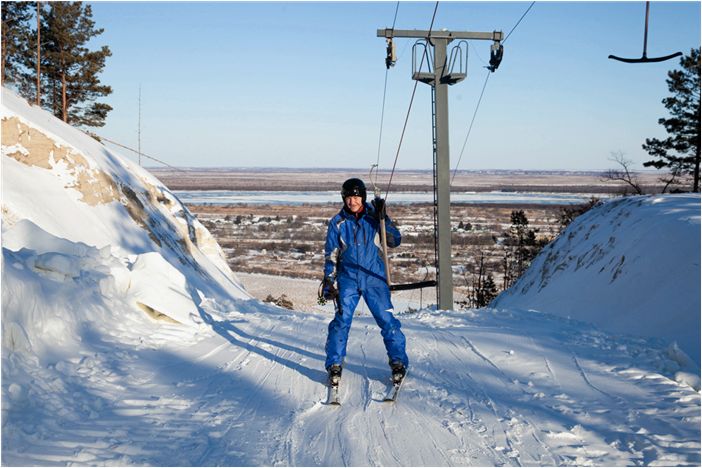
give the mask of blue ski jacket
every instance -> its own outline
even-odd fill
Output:
[[[359,217],[343,208],[329,221],[325,249],[325,255],[324,276],[332,281],[336,280],[340,291],[352,287],[358,290],[364,290],[369,287],[374,287],[387,284],[380,235],[380,224],[374,215],[376,210],[370,203],[364,203],[364,210]],[[401,242],[401,234],[390,218],[386,216],[385,223],[388,247],[398,247]]]

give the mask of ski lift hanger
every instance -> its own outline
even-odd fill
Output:
[[[384,219],[380,219],[380,230],[382,250],[387,281],[390,291],[399,291],[419,289],[437,286],[437,280],[425,280],[418,282],[402,284],[392,284],[389,260],[388,259],[385,223]],[[369,172],[369,179],[374,188],[374,195],[377,199],[381,197],[381,192],[376,183],[378,175],[378,164],[373,164]],[[373,176],[373,172],[375,169],[375,179]]]
[[[653,57],[651,58],[647,57],[647,49],[648,27],[649,18],[650,2],[646,0],[645,23],[643,50],[642,57],[637,59],[633,58],[624,58],[613,55],[609,55],[608,59],[611,59],[627,63],[648,63],[663,62],[682,55],[682,52],[677,52],[669,55],[658,57]]]

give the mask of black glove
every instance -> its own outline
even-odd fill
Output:
[[[375,217],[379,220],[388,218],[387,217],[385,199],[377,197],[372,200],[372,205],[375,209]]]
[[[338,292],[334,284],[334,281],[330,278],[325,278],[323,284],[322,295],[325,300],[333,300],[338,296]]]

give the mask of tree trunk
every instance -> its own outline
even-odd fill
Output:
[[[66,73],[63,71],[61,75],[62,79],[62,120],[68,124],[68,117],[67,98],[67,94]]]
[[[5,81],[5,62],[6,48],[4,43],[5,41],[3,40],[1,57],[0,62],[0,85],[4,85]]]
[[[49,82],[50,86],[50,96],[51,109],[52,115],[57,116],[56,84],[56,80],[51,79]]]
[[[694,171],[693,192],[700,192],[700,146],[698,141],[696,152],[695,167]]]
[[[0,50],[1,48],[0,79],[0,84],[4,86],[6,79],[6,70],[7,46],[8,40],[4,31],[3,32],[1,40],[1,45]]]
[[[41,35],[40,31],[41,27],[40,22],[41,16],[40,3],[41,2],[37,1],[36,9],[37,23],[37,65],[36,69],[37,79],[37,88],[36,105],[39,106],[41,105],[41,98],[40,71],[41,51],[40,47],[41,41]]]

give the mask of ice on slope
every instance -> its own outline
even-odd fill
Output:
[[[700,194],[681,194],[619,198],[605,202],[578,218],[552,243],[545,248],[519,280],[493,302],[492,306],[500,308],[519,308],[551,313],[592,323],[612,332],[662,338],[675,343],[697,363],[695,374],[699,375],[700,349]]]

